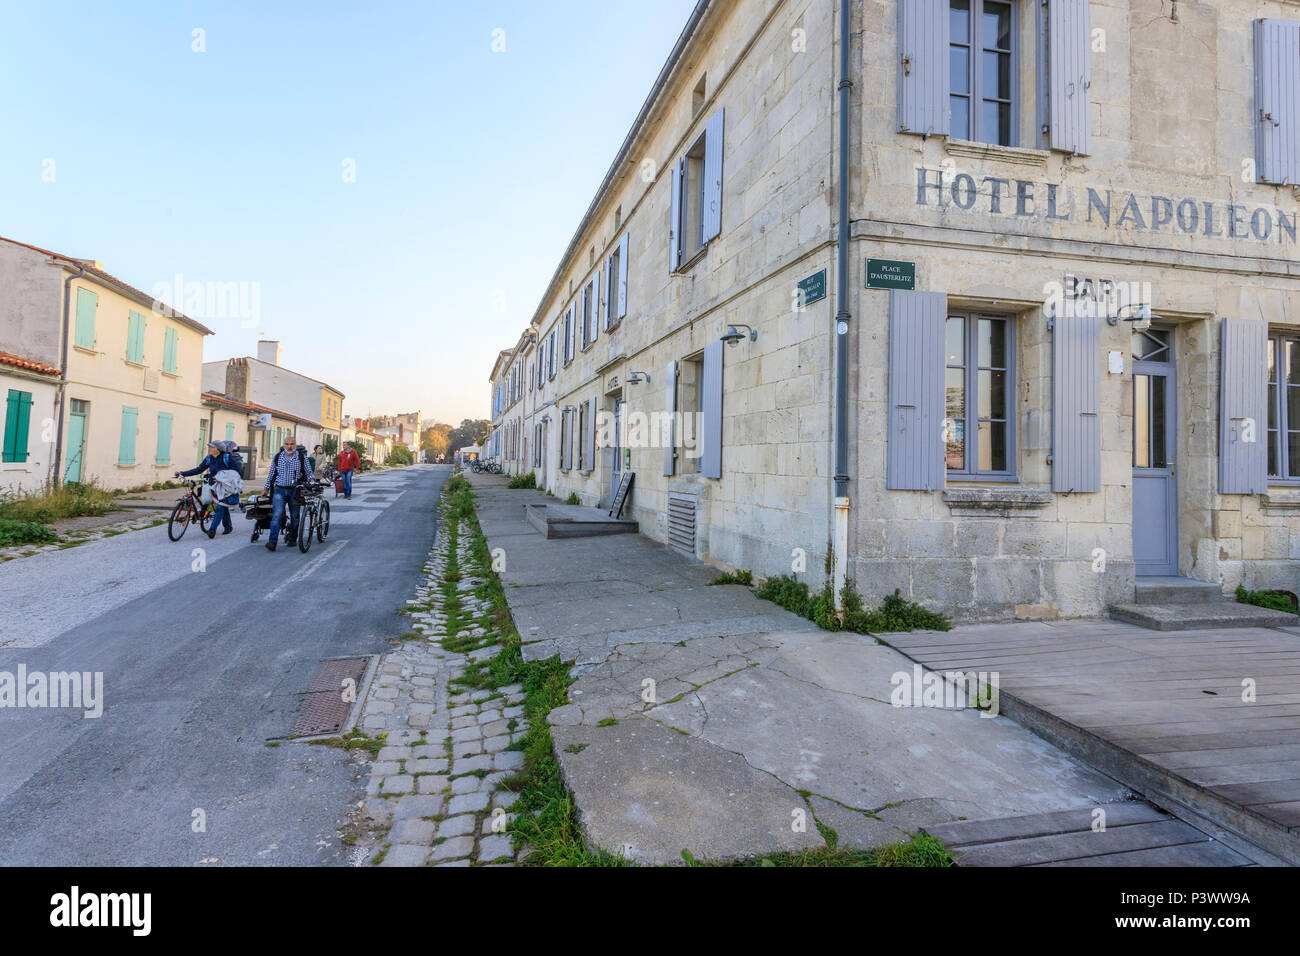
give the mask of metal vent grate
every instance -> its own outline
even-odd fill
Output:
[[[668,496],[667,529],[667,542],[673,549],[691,556],[695,556],[696,517],[698,500],[696,496],[670,492]]]
[[[360,687],[368,662],[368,658],[346,658],[322,661],[315,673],[307,691],[302,695],[300,709],[293,731],[293,736],[314,736],[339,733],[360,693]],[[345,694],[345,681],[350,681],[350,694]]]

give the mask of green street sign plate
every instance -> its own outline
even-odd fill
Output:
[[[895,260],[867,258],[866,263],[866,287],[870,289],[886,289],[915,290],[916,268],[915,262]]]
[[[827,294],[826,284],[827,274],[824,269],[813,275],[801,280],[797,284],[801,305],[805,306],[824,299]]]

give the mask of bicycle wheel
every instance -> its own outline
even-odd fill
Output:
[[[319,512],[316,521],[316,528],[317,540],[323,544],[329,532],[330,522],[330,506],[328,501],[322,500],[319,507]]]
[[[182,500],[177,503],[169,519],[168,526],[168,536],[174,542],[180,540],[187,529],[193,515],[189,500]]]
[[[201,531],[205,533],[208,531],[211,525],[215,520],[215,510],[209,508],[205,508],[198,514],[198,523]]]
[[[300,526],[297,530],[297,542],[301,553],[307,553],[310,549],[314,530],[313,511],[309,508],[304,506],[301,513]]]

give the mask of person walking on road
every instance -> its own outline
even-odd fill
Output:
[[[272,511],[269,540],[266,545],[267,550],[275,551],[279,534],[283,523],[286,504],[290,512],[290,520],[284,535],[287,546],[295,544],[299,524],[300,506],[296,493],[299,485],[314,478],[305,447],[297,446],[295,436],[289,435],[284,438],[282,449],[277,452],[269,469],[264,490],[272,494]]]
[[[191,477],[207,470],[209,479],[215,479],[220,472],[227,471],[242,472],[242,461],[237,454],[227,450],[215,440],[208,444],[206,457],[195,468],[174,473],[174,477]],[[213,519],[206,533],[210,539],[215,537],[218,523],[222,526],[224,536],[234,531],[229,506],[239,504],[239,494],[235,492],[219,499]]]
[[[338,456],[338,467],[343,484],[344,498],[349,500],[352,496],[352,479],[353,471],[359,468],[359,457],[355,449],[349,445],[345,445]]]

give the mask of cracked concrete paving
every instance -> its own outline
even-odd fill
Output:
[[[825,632],[736,586],[705,587],[717,572],[638,535],[546,540],[525,523],[522,504],[546,496],[504,489],[503,478],[475,475],[479,517],[491,548],[504,548],[508,570],[501,575],[529,660],[557,654],[576,663],[569,704],[551,712],[552,737],[565,781],[574,794],[584,835],[592,843],[645,863],[680,863],[682,849],[706,860],[825,845],[813,819],[835,830],[841,847],[874,848],[939,823],[1097,806],[1130,798],[1124,786],[1083,766],[1005,717],[985,717],[971,709],[899,708],[890,704],[894,674],[912,675],[912,661],[868,636]]]

